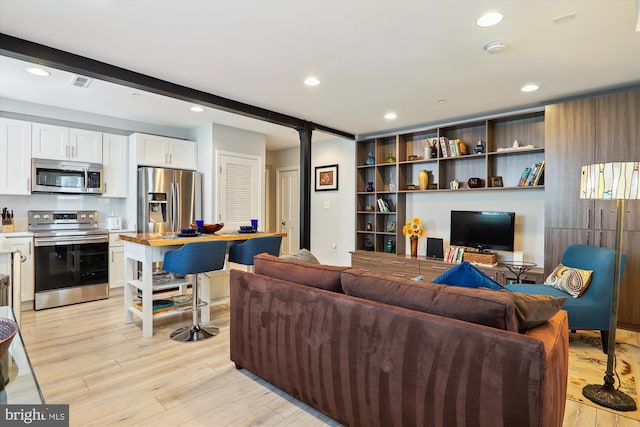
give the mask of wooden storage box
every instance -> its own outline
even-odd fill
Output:
[[[489,265],[493,265],[497,263],[497,254],[473,253],[464,252],[463,256],[463,260],[472,263],[476,263]]]

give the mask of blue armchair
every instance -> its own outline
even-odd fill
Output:
[[[609,325],[615,257],[615,251],[612,249],[586,245],[571,245],[564,252],[561,263],[566,266],[582,269],[593,270],[591,281],[583,295],[578,298],[574,298],[564,292],[549,286],[542,286],[538,284],[520,284],[508,285],[507,289],[520,293],[568,297],[563,308],[568,312],[569,330],[587,329],[600,330],[603,352],[607,354],[608,346]],[[623,274],[626,261],[626,257],[623,253],[621,275]]]

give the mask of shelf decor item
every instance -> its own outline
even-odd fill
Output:
[[[375,163],[375,159],[372,153],[368,153],[368,155],[366,159],[366,165],[374,165]]]
[[[411,221],[407,221],[403,227],[402,231],[405,236],[409,237],[410,243],[411,252],[411,256],[415,258],[417,257],[418,239],[424,236],[425,232],[424,228],[421,224],[421,220],[417,217],[412,217]]]
[[[429,176],[426,170],[420,170],[418,177],[419,184],[419,188],[420,190],[424,190],[428,189],[429,183]]]
[[[385,162],[388,163],[395,163],[396,161],[396,157],[392,154],[394,153],[389,153],[386,157]]]
[[[580,199],[616,200],[616,224],[615,257],[609,324],[609,334],[607,362],[603,385],[591,384],[584,387],[582,392],[585,397],[599,405],[619,411],[635,411],[637,407],[632,397],[621,391],[619,386],[614,389],[615,345],[618,307],[622,268],[622,242],[624,223],[625,200],[640,200],[640,193],[638,188],[639,170],[640,162],[612,162],[594,164],[583,166],[581,171],[580,192]]]
[[[315,167],[315,191],[323,191],[338,190],[338,164],[322,166]]]

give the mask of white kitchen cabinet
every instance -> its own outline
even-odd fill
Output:
[[[117,198],[123,198],[127,197],[127,174],[128,170],[127,165],[127,136],[110,134],[105,133],[103,136],[103,151],[102,160],[104,175],[104,186],[103,197]]]
[[[93,163],[102,163],[102,133],[93,131],[70,128],[59,126],[37,123],[33,123],[32,128],[32,157],[40,159],[79,161]]]
[[[33,241],[33,237],[12,237],[10,233],[4,235],[12,246],[21,252],[19,253],[27,259],[21,264],[21,276],[20,280],[21,296],[21,301],[34,301],[35,297],[34,274]]]
[[[195,141],[173,139],[169,139],[169,151],[170,167],[180,169],[197,170],[197,147]]]
[[[197,170],[196,143],[192,141],[184,140],[152,135],[140,134],[135,134],[130,137],[137,145],[137,164],[142,166],[163,167],[182,169]]]
[[[0,194],[7,195],[26,195],[30,194],[31,165],[31,122],[2,118],[0,118]]]
[[[119,238],[120,234],[129,233],[135,233],[135,232],[119,230],[117,231],[109,231],[109,289],[124,287],[124,242]]]
[[[89,162],[92,163],[102,163],[103,149],[103,134],[100,132],[85,130],[70,128],[70,140],[69,144],[70,150],[70,155],[69,160]]]

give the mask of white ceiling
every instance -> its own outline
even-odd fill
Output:
[[[540,105],[552,100],[640,83],[640,60],[639,3],[635,0],[421,0],[335,0],[207,1],[137,0],[128,2],[72,0],[62,1],[0,0],[0,32],[196,89],[359,135],[371,134]],[[198,115],[187,110],[190,104],[152,94],[132,95],[133,90],[94,80],[87,90],[69,86],[70,74],[54,69],[50,78],[36,78],[27,74],[19,61],[5,58],[0,61],[0,97],[96,113],[166,126],[191,128],[208,121],[266,133],[270,150],[297,144],[298,134],[293,130],[210,109]],[[498,10],[505,16],[502,22],[492,28],[481,28],[474,22],[484,12]],[[503,40],[507,47],[501,54],[487,54],[482,47],[492,40]],[[306,87],[301,82],[310,74],[321,80],[320,86]],[[520,87],[533,81],[541,87],[534,93],[521,93]],[[382,118],[387,111],[395,111],[399,117],[392,122]]]

